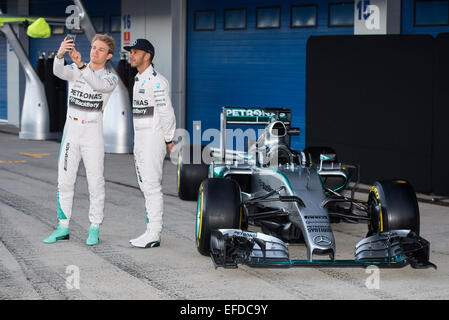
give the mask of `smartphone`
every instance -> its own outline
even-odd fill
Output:
[[[67,40],[73,40],[73,43],[75,43],[76,35],[77,34],[67,34]],[[70,50],[71,52],[71,49]]]
[[[74,42],[76,38],[76,34],[67,34],[67,40],[73,40],[73,42]]]

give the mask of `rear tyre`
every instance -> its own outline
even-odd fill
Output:
[[[219,229],[241,229],[242,221],[242,213],[240,203],[240,187],[235,180],[219,178],[211,178],[203,181],[200,186],[199,190],[197,207],[196,230],[195,236],[198,251],[203,255],[209,255],[210,251],[210,245],[211,231]]]
[[[180,199],[185,200],[193,201],[197,198],[198,192],[199,187],[202,181],[208,177],[209,165],[202,163],[194,164],[193,159],[193,152],[197,152],[203,149],[203,147],[198,146],[198,151],[194,146],[188,145],[190,146],[183,147],[178,153],[177,179],[178,195]]]
[[[420,231],[420,225],[419,208],[415,192],[410,183],[404,180],[385,180],[383,181],[377,181],[370,190],[368,198],[368,212],[370,216],[370,220],[368,226],[368,236],[376,233],[404,229],[413,230],[418,236]]]

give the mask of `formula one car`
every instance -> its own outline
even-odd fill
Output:
[[[401,267],[409,265],[414,268],[437,267],[429,261],[430,242],[419,236],[420,223],[418,203],[412,186],[405,180],[378,181],[374,183],[365,202],[354,198],[359,180],[359,171],[357,166],[344,165],[338,162],[336,153],[329,147],[312,147],[297,152],[290,147],[290,138],[299,134],[299,129],[291,127],[291,111],[287,109],[229,108],[224,107],[221,116],[221,136],[219,149],[200,146],[184,145],[178,155],[178,195],[183,200],[197,200],[196,231],[195,235],[197,249],[203,255],[210,255],[215,266],[228,268],[243,264],[256,267],[329,266],[363,267],[374,265],[381,267]],[[354,260],[335,260],[336,246],[331,224],[336,221],[358,222],[368,224],[367,236],[355,245]],[[247,141],[246,150],[240,151],[226,149],[227,127],[245,125],[266,127],[256,141]],[[289,260],[288,244],[305,244],[307,251],[307,260]],[[260,227],[262,232],[248,231],[248,225]],[[191,163],[195,153],[202,162]],[[315,259],[326,255],[327,259]]]

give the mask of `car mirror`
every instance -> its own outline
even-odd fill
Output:
[[[320,154],[320,161],[336,161],[336,154]]]

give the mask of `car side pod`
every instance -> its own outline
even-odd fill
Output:
[[[409,230],[397,230],[376,234],[360,241],[355,247],[355,260],[290,260],[287,246],[281,239],[261,233],[234,229],[219,229],[211,232],[210,255],[215,267],[232,268],[237,268],[239,263],[254,267],[277,268],[298,267],[366,267],[373,265],[382,268],[399,268],[409,265],[413,268],[421,269],[430,267],[437,268],[433,263],[429,262],[429,242]]]

